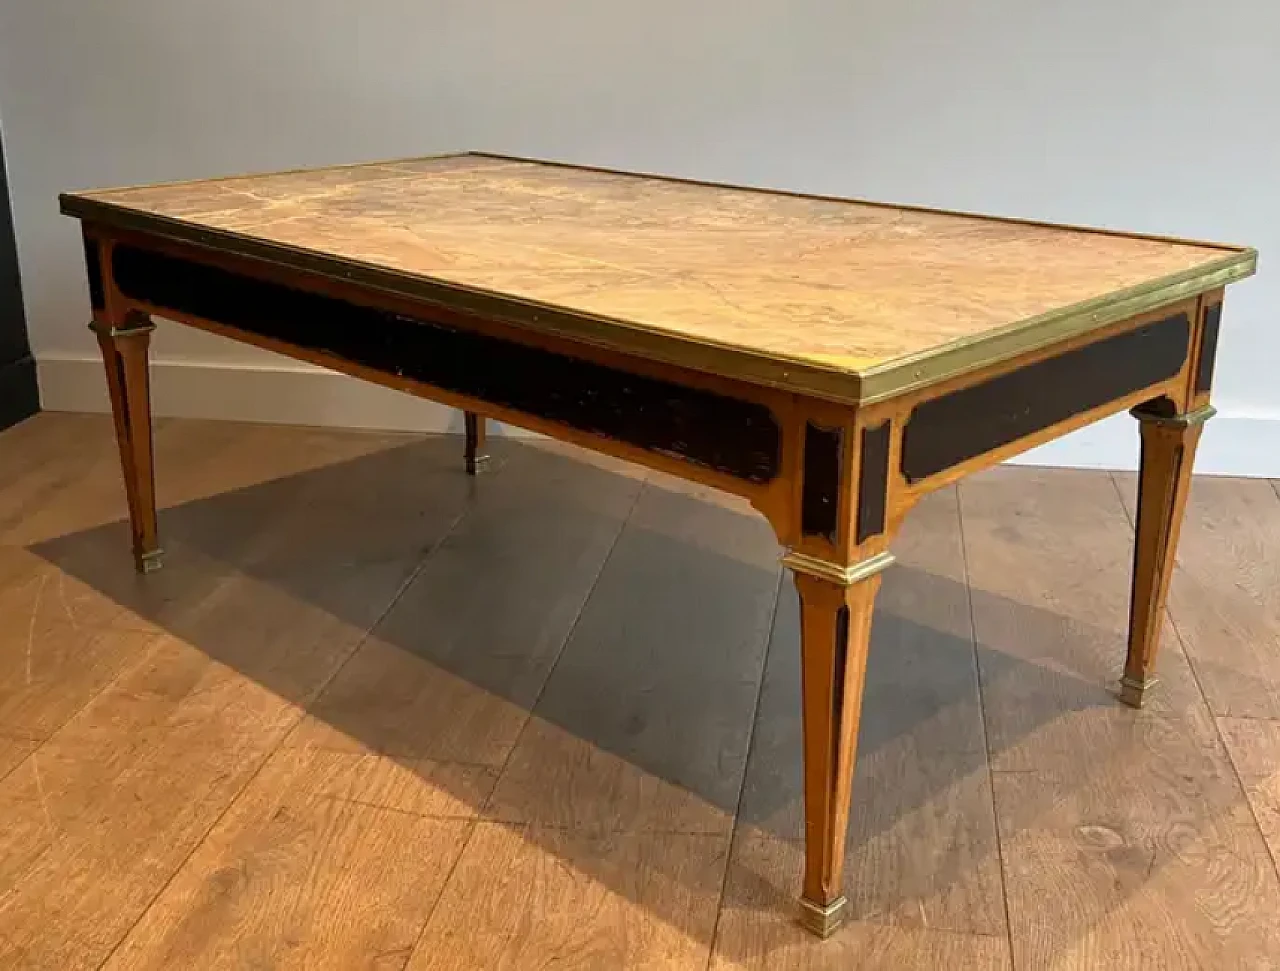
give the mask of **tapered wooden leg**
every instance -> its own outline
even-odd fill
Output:
[[[1127,661],[1120,688],[1120,700],[1133,707],[1141,707],[1146,690],[1156,682],[1153,674],[1164,610],[1197,447],[1204,422],[1215,413],[1213,407],[1207,406],[1183,415],[1163,416],[1147,406],[1132,410],[1141,423],[1141,459]]]
[[[476,475],[483,464],[487,462],[489,457],[486,451],[486,421],[483,417],[471,412],[464,412],[466,436],[466,450],[465,454],[466,470],[469,475]]]
[[[135,566],[141,574],[159,569],[162,553],[158,544],[154,481],[148,362],[149,340],[154,326],[146,316],[137,315],[129,318],[123,326],[115,327],[98,321],[91,325],[97,336],[104,362],[120,455],[131,526]]]
[[[893,560],[886,553],[850,582],[797,571],[794,575],[801,606],[805,836],[806,861],[800,915],[805,927],[824,938],[833,933],[846,917],[847,901],[842,888],[843,867],[865,671],[875,596],[880,584],[879,570]]]

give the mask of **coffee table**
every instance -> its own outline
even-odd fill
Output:
[[[860,708],[874,600],[896,530],[921,495],[1127,407],[1141,422],[1141,470],[1128,651],[1118,697],[1136,708],[1151,685],[1163,610],[1197,442],[1207,417],[1225,285],[1253,273],[1257,254],[1248,248],[748,188],[474,153],[63,195],[61,211],[82,221],[93,323],[104,359],[124,474],[136,567],[144,573],[158,566],[147,353],[155,315],[466,410],[468,472],[483,461],[484,418],[490,417],[744,496],[774,527],[801,599],[806,866],[799,913],[805,926],[826,937],[845,917],[842,871]]]

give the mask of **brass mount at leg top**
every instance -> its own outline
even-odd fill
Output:
[[[1141,405],[1130,410],[1131,415],[1141,422],[1164,426],[1182,428],[1203,424],[1216,414],[1216,409],[1211,405],[1206,405],[1186,413],[1174,415],[1162,415]]]
[[[155,324],[150,318],[144,315],[132,315],[124,326],[115,326],[95,320],[88,325],[90,330],[101,337],[119,338],[148,334],[155,330]]]
[[[848,587],[879,573],[895,562],[895,556],[890,551],[883,551],[857,563],[846,566],[834,563],[803,553],[789,549],[782,557],[782,563],[797,573],[806,574],[830,581],[839,585]]]

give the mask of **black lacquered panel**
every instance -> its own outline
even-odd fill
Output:
[[[809,423],[805,427],[803,477],[801,496],[801,533],[810,536],[821,536],[833,543],[837,540],[841,476],[841,463],[844,435],[840,428],[825,428]]]
[[[863,429],[861,437],[861,456],[855,541],[860,544],[870,537],[883,533],[885,528],[891,424],[887,421],[877,427]]]
[[[765,483],[779,474],[781,430],[767,406],[641,375],[423,319],[413,318],[262,280],[218,268],[133,247],[116,246],[112,266],[116,286],[130,298],[310,350],[330,354],[345,361],[508,408],[657,453],[669,455],[754,483]]]
[[[1211,389],[1222,311],[1222,302],[1217,302],[1206,309],[1200,343],[1200,351],[1196,371],[1195,390],[1199,393],[1206,392]]]
[[[87,276],[92,309],[99,310],[105,309],[105,295],[100,258],[100,246],[97,241],[86,236],[83,239]]]
[[[919,481],[1084,412],[1177,375],[1188,355],[1191,327],[1187,313],[1180,313],[919,404],[914,408],[904,431],[901,469],[909,482]]]

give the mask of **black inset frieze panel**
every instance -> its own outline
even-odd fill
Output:
[[[855,541],[860,544],[869,538],[883,533],[885,528],[891,424],[887,421],[876,427],[863,429],[861,437],[861,455]]]
[[[1118,335],[1089,344],[922,403],[914,407],[904,431],[901,467],[908,482],[919,481],[1077,415],[1177,375],[1188,357],[1191,327],[1187,313],[1179,313]]]
[[[142,249],[117,245],[113,250],[112,269],[115,286],[127,297],[338,358],[390,375],[403,377],[699,465],[755,484],[775,479],[781,462],[781,431],[771,411],[764,405],[629,372],[435,322],[384,311]]]
[[[1222,312],[1222,303],[1218,302],[1206,308],[1200,342],[1200,350],[1196,369],[1195,390],[1198,393],[1208,392],[1211,388]]]
[[[837,540],[843,441],[843,430],[838,428],[830,429],[807,423],[805,427],[803,471],[803,480],[801,492],[801,530],[803,535],[824,537],[833,544]]]
[[[101,310],[105,308],[105,294],[100,259],[100,243],[86,235],[83,240],[88,283],[91,305],[94,310]]]

